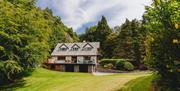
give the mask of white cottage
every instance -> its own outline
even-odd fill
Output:
[[[97,65],[97,63],[100,47],[100,43],[98,42],[81,42],[83,43],[77,42],[79,43],[58,43],[51,55],[53,57],[50,59],[45,63],[49,69],[54,69],[59,71],[68,72],[94,72]]]

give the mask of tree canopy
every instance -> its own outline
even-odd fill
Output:
[[[35,0],[25,1],[27,0],[1,0],[0,3],[0,83],[4,83],[12,80],[15,79],[16,75],[21,72],[28,69],[37,67],[38,66],[49,56],[49,53],[54,47],[58,42],[72,42],[78,40],[78,39],[75,33],[71,29],[67,27],[62,23],[60,18],[52,15],[52,13],[50,9],[41,10],[41,9],[36,7],[35,4]]]
[[[146,49],[146,55],[145,59],[148,64],[158,72],[160,76],[160,80],[157,81],[159,88],[160,91],[178,91],[179,89],[180,81],[179,77],[180,77],[179,71],[180,59],[180,42],[179,44],[180,38],[180,26],[179,28],[180,22],[180,1],[178,0],[155,0],[150,7],[146,7],[146,11],[143,17],[144,17],[144,26],[148,33],[147,32]]]
[[[105,46],[107,45],[106,40],[110,33],[111,35],[112,31],[109,26],[105,17],[103,16],[102,15],[101,21],[99,21],[97,26],[91,26],[91,27],[86,29],[85,34],[80,35],[80,40],[83,41],[83,40],[91,42],[100,42],[101,47],[102,51],[101,49],[101,54],[105,56],[103,57],[105,57],[109,56],[107,54],[107,52],[105,52],[106,48]]]

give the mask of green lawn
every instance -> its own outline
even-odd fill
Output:
[[[91,74],[85,73],[72,73],[60,72],[52,71],[40,68],[34,71],[31,76],[27,77],[26,77],[22,80],[25,80],[10,86],[3,87],[3,91],[44,91],[113,91],[119,89],[124,86],[124,84],[130,81],[131,80],[141,77],[146,77],[152,75],[149,73],[144,72],[128,73],[122,73],[113,75],[105,76],[95,76]],[[0,89],[2,89],[1,87]],[[140,91],[139,89],[138,91]]]
[[[149,75],[151,76],[140,77],[130,81],[123,86],[119,91],[152,91],[152,86],[151,88],[152,84],[152,81],[154,77],[155,76]]]

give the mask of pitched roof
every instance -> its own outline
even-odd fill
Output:
[[[68,50],[68,48],[64,43],[62,44],[60,44],[62,45],[58,47],[60,48],[67,48]]]
[[[73,56],[83,55],[81,56],[86,55],[98,55],[98,50],[96,49],[100,48],[100,43],[98,42],[79,42],[75,43],[58,43],[54,50],[53,51],[51,55],[54,56],[72,56],[75,55]],[[69,49],[65,51],[62,51],[58,49],[63,45],[64,47],[64,45],[68,47]],[[79,49],[76,51],[71,50],[72,47],[76,45],[79,46]],[[87,45],[92,47],[92,49],[90,50],[84,50],[82,49],[86,48]]]
[[[76,43],[70,48],[80,48]]]

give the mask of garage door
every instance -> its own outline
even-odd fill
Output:
[[[79,72],[88,72],[88,65],[79,65]]]
[[[69,65],[65,65],[65,71],[68,72],[74,72],[74,65],[68,64]]]

